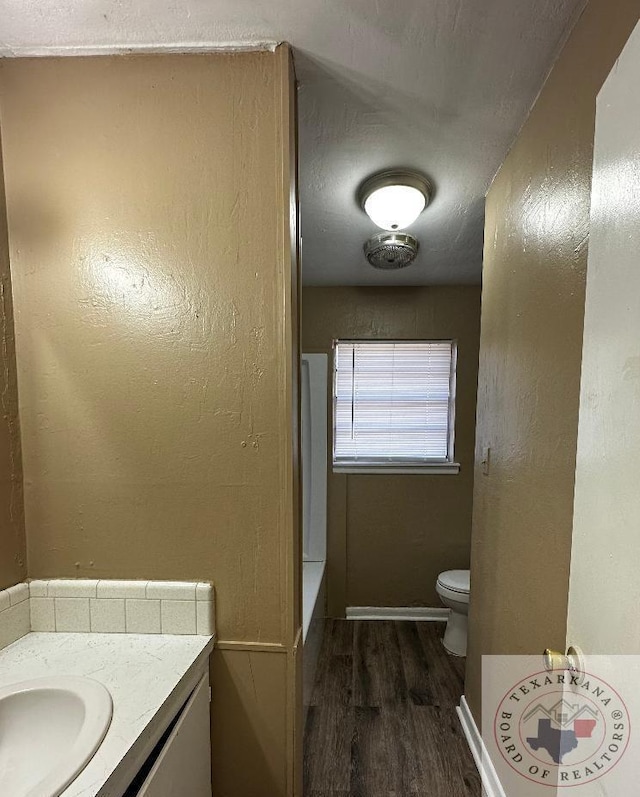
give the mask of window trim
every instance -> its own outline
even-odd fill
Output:
[[[432,463],[423,462],[413,465],[399,462],[398,465],[389,464],[385,466],[372,464],[355,464],[333,465],[332,469],[333,473],[340,474],[401,475],[417,475],[421,474],[438,475],[455,475],[459,473],[460,469],[460,464],[456,462],[446,462],[438,460]]]
[[[458,349],[457,338],[426,339],[404,338],[334,338],[332,342],[332,392],[331,396],[332,406],[332,441],[331,454],[332,472],[339,474],[399,474],[414,475],[420,474],[441,475],[457,475],[460,470],[460,464],[455,461],[455,422]],[[337,344],[360,344],[362,343],[414,343],[418,344],[451,343],[451,360],[449,382],[449,405],[447,457],[442,459],[410,461],[397,459],[380,459],[360,462],[352,461],[335,462],[337,391]]]

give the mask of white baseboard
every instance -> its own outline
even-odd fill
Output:
[[[346,607],[346,618],[353,620],[402,620],[447,622],[449,615],[449,609],[442,607]]]
[[[463,694],[457,711],[466,739],[472,754],[482,781],[483,793],[487,797],[505,797],[505,793],[481,736],[480,732],[472,715],[466,699]]]

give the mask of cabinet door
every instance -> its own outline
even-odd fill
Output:
[[[201,680],[186,704],[180,717],[138,793],[138,797],[211,797],[212,792],[211,781],[210,714],[209,707],[209,682],[207,673]]]

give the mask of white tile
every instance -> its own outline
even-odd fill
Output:
[[[214,606],[212,602],[208,601],[198,601],[196,604],[197,634],[202,635],[212,635],[215,633],[214,614]]]
[[[174,600],[161,600],[161,611],[162,621],[161,625],[163,634],[196,634],[196,601]]]
[[[49,580],[48,596],[58,598],[85,598],[96,597],[96,593],[98,581],[93,579],[62,579],[58,580]]]
[[[199,582],[196,586],[196,599],[199,601],[211,601],[213,598],[213,585],[208,582]]]
[[[29,633],[30,627],[30,610],[28,601],[22,601],[22,602],[5,610],[0,613],[0,648],[4,648]]]
[[[9,608],[11,604],[9,595],[8,590],[2,590],[0,593],[0,612],[4,610]]]
[[[31,630],[39,632],[52,632],[56,630],[55,625],[54,599],[45,597],[31,597],[30,602]]]
[[[97,598],[131,598],[144,599],[146,596],[146,591],[147,581],[127,580],[99,580],[97,587]]]
[[[126,629],[125,618],[125,603],[124,599],[105,599],[90,599],[90,608],[91,632],[98,633],[125,633]]]
[[[195,600],[196,596],[196,582],[148,581],[146,594],[147,598],[167,600]]]
[[[161,609],[159,600],[151,600],[127,599],[125,602],[126,624],[126,633],[141,633],[145,634],[156,633],[161,633]]]
[[[33,580],[29,582],[29,591],[31,597],[36,597],[43,598],[48,596],[48,588],[49,580]]]
[[[25,601],[29,598],[29,586],[25,583],[21,583],[7,589],[7,593],[9,594],[11,605],[14,606]]]
[[[55,609],[56,631],[61,632],[90,632],[90,613],[89,598],[67,597],[55,597]]]

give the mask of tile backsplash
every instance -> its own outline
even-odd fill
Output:
[[[0,648],[5,647],[31,631],[49,632],[98,633],[187,634],[213,635],[215,631],[214,588],[209,582],[189,582],[70,579],[52,579],[48,580],[35,580],[0,591]]]
[[[29,632],[30,628],[30,620],[29,589],[27,584],[19,584],[0,592],[0,649],[8,646]]]

